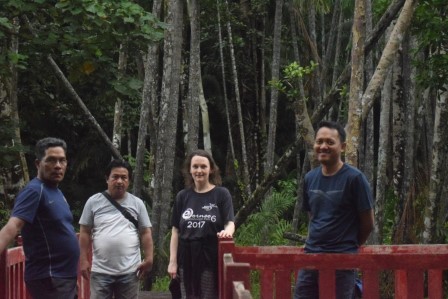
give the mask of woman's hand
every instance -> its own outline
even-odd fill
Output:
[[[173,262],[170,262],[168,266],[168,271],[167,269],[169,276],[173,279],[175,279],[177,275],[177,271],[178,267],[177,262],[171,261]]]

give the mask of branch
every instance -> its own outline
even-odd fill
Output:
[[[97,131],[103,140],[108,146],[111,151],[113,156],[118,159],[122,159],[120,152],[114,146],[110,140],[107,135],[98,123],[87,107],[84,103],[62,71],[49,53],[46,58],[55,72],[57,78],[59,78],[68,92],[71,98],[75,100],[87,116],[88,119]],[[36,33],[27,16],[22,16],[29,29],[32,35],[36,38],[39,36]]]

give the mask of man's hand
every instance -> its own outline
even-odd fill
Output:
[[[90,278],[90,264],[88,260],[84,259],[80,259],[80,268],[81,274],[84,279],[89,280]]]
[[[138,266],[137,271],[137,275],[139,279],[142,279],[145,275],[148,272],[152,269],[153,261],[151,260],[145,260]]]

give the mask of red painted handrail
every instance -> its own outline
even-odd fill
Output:
[[[232,296],[234,292],[233,281],[241,281],[246,289],[250,291],[249,270],[256,270],[260,272],[260,290],[261,298],[291,298],[292,291],[297,271],[301,268],[315,269],[319,270],[320,288],[320,298],[334,299],[335,279],[335,269],[358,269],[362,276],[363,284],[363,298],[370,299],[380,298],[379,283],[379,273],[384,270],[390,270],[394,271],[395,298],[420,299],[426,296],[430,299],[436,299],[445,298],[443,293],[442,276],[444,270],[448,270],[448,245],[393,245],[363,246],[358,254],[305,254],[302,248],[292,246],[266,247],[244,247],[236,246],[232,240],[220,241],[219,252],[219,282],[220,299],[237,298]],[[427,278],[427,285],[425,290],[425,274]]]
[[[0,299],[31,299],[31,298],[26,289],[24,281],[25,259],[22,245],[5,250],[0,256]],[[78,275],[77,281],[78,287],[78,299],[88,299],[90,295],[90,287],[89,282]],[[21,244],[20,236],[16,243]]]

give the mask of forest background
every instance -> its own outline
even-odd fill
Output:
[[[446,0],[417,1],[413,0],[274,0],[194,0],[114,1],[86,0],[36,1],[0,0],[0,225],[7,221],[16,193],[36,174],[33,151],[36,140],[48,136],[60,137],[67,141],[69,165],[65,179],[61,185],[77,222],[88,197],[105,189],[104,168],[112,157],[128,159],[135,168],[131,192],[144,199],[150,213],[156,252],[154,275],[165,275],[168,254],[170,211],[175,194],[184,186],[180,171],[186,152],[199,147],[211,151],[221,169],[224,184],[233,195],[239,244],[275,245],[300,243],[306,232],[307,219],[301,212],[301,181],[305,173],[316,164],[312,151],[315,126],[325,118],[345,124],[348,135],[345,160],[363,171],[369,179],[375,198],[375,230],[369,240],[370,244],[446,243],[448,223],[448,83],[448,25]]]

